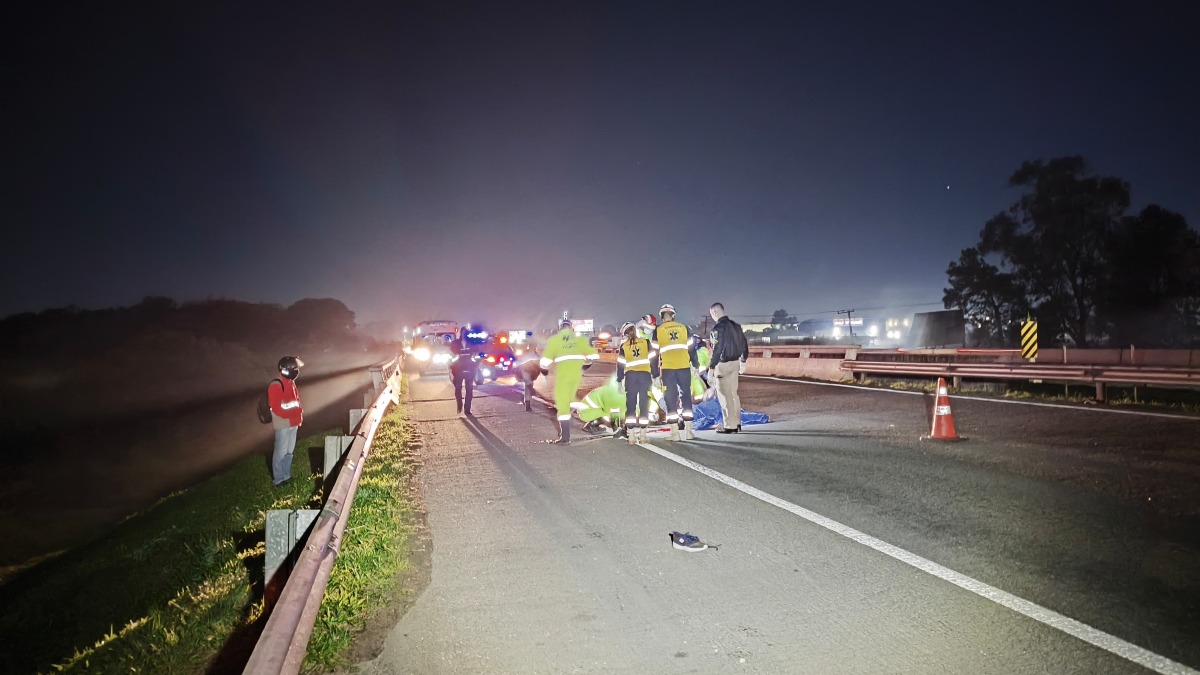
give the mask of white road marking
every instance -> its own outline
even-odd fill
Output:
[[[970,396],[952,395],[953,400],[968,400],[995,403],[1010,404],[1093,412],[1164,418],[1177,420],[1200,421],[1200,416],[1194,416],[1144,411],[1123,410],[1104,407],[1089,407],[1061,404]],[[846,388],[864,391],[913,395],[923,395],[929,393],[922,391],[888,389],[847,384],[756,375],[743,375],[740,377],[764,380],[771,380],[796,384]]]
[[[641,447],[762,501],[782,509],[822,527],[1021,614],[1156,672],[1166,675],[1200,675],[1199,671],[1150,651],[1083,623],[960,573],[749,485],[708,467],[648,443],[641,443]]]

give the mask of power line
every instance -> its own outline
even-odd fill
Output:
[[[881,311],[924,307],[943,306],[943,302],[928,302],[924,303],[917,303],[858,308],[852,311],[860,312]],[[789,316],[812,316],[826,314],[835,315],[839,313],[843,313],[845,310],[834,309],[826,310],[802,312],[789,312]],[[774,313],[769,314],[756,314],[730,315],[735,318],[740,319],[764,319],[768,321],[774,317]]]

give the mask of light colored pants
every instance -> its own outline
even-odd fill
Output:
[[[293,456],[298,434],[299,427],[289,427],[275,430],[275,436],[272,463],[273,482],[277,485],[291,478],[291,471]]]
[[[717,378],[716,388],[723,419],[723,426],[727,429],[733,429],[740,426],[740,413],[741,409],[740,398],[738,394],[738,382],[740,361],[718,363],[715,369]]]

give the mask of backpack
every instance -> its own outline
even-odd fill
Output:
[[[282,389],[282,382],[276,377],[268,386],[268,390],[263,392],[259,397],[257,401],[257,414],[260,422],[264,424],[271,424],[273,420],[273,415],[269,401],[269,388],[274,382],[279,382]]]

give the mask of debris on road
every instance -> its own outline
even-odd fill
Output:
[[[672,530],[669,534],[673,547],[677,549],[692,552],[702,551],[710,548],[710,545],[703,542],[697,537],[689,533],[680,533]],[[711,546],[715,551],[717,546]]]

